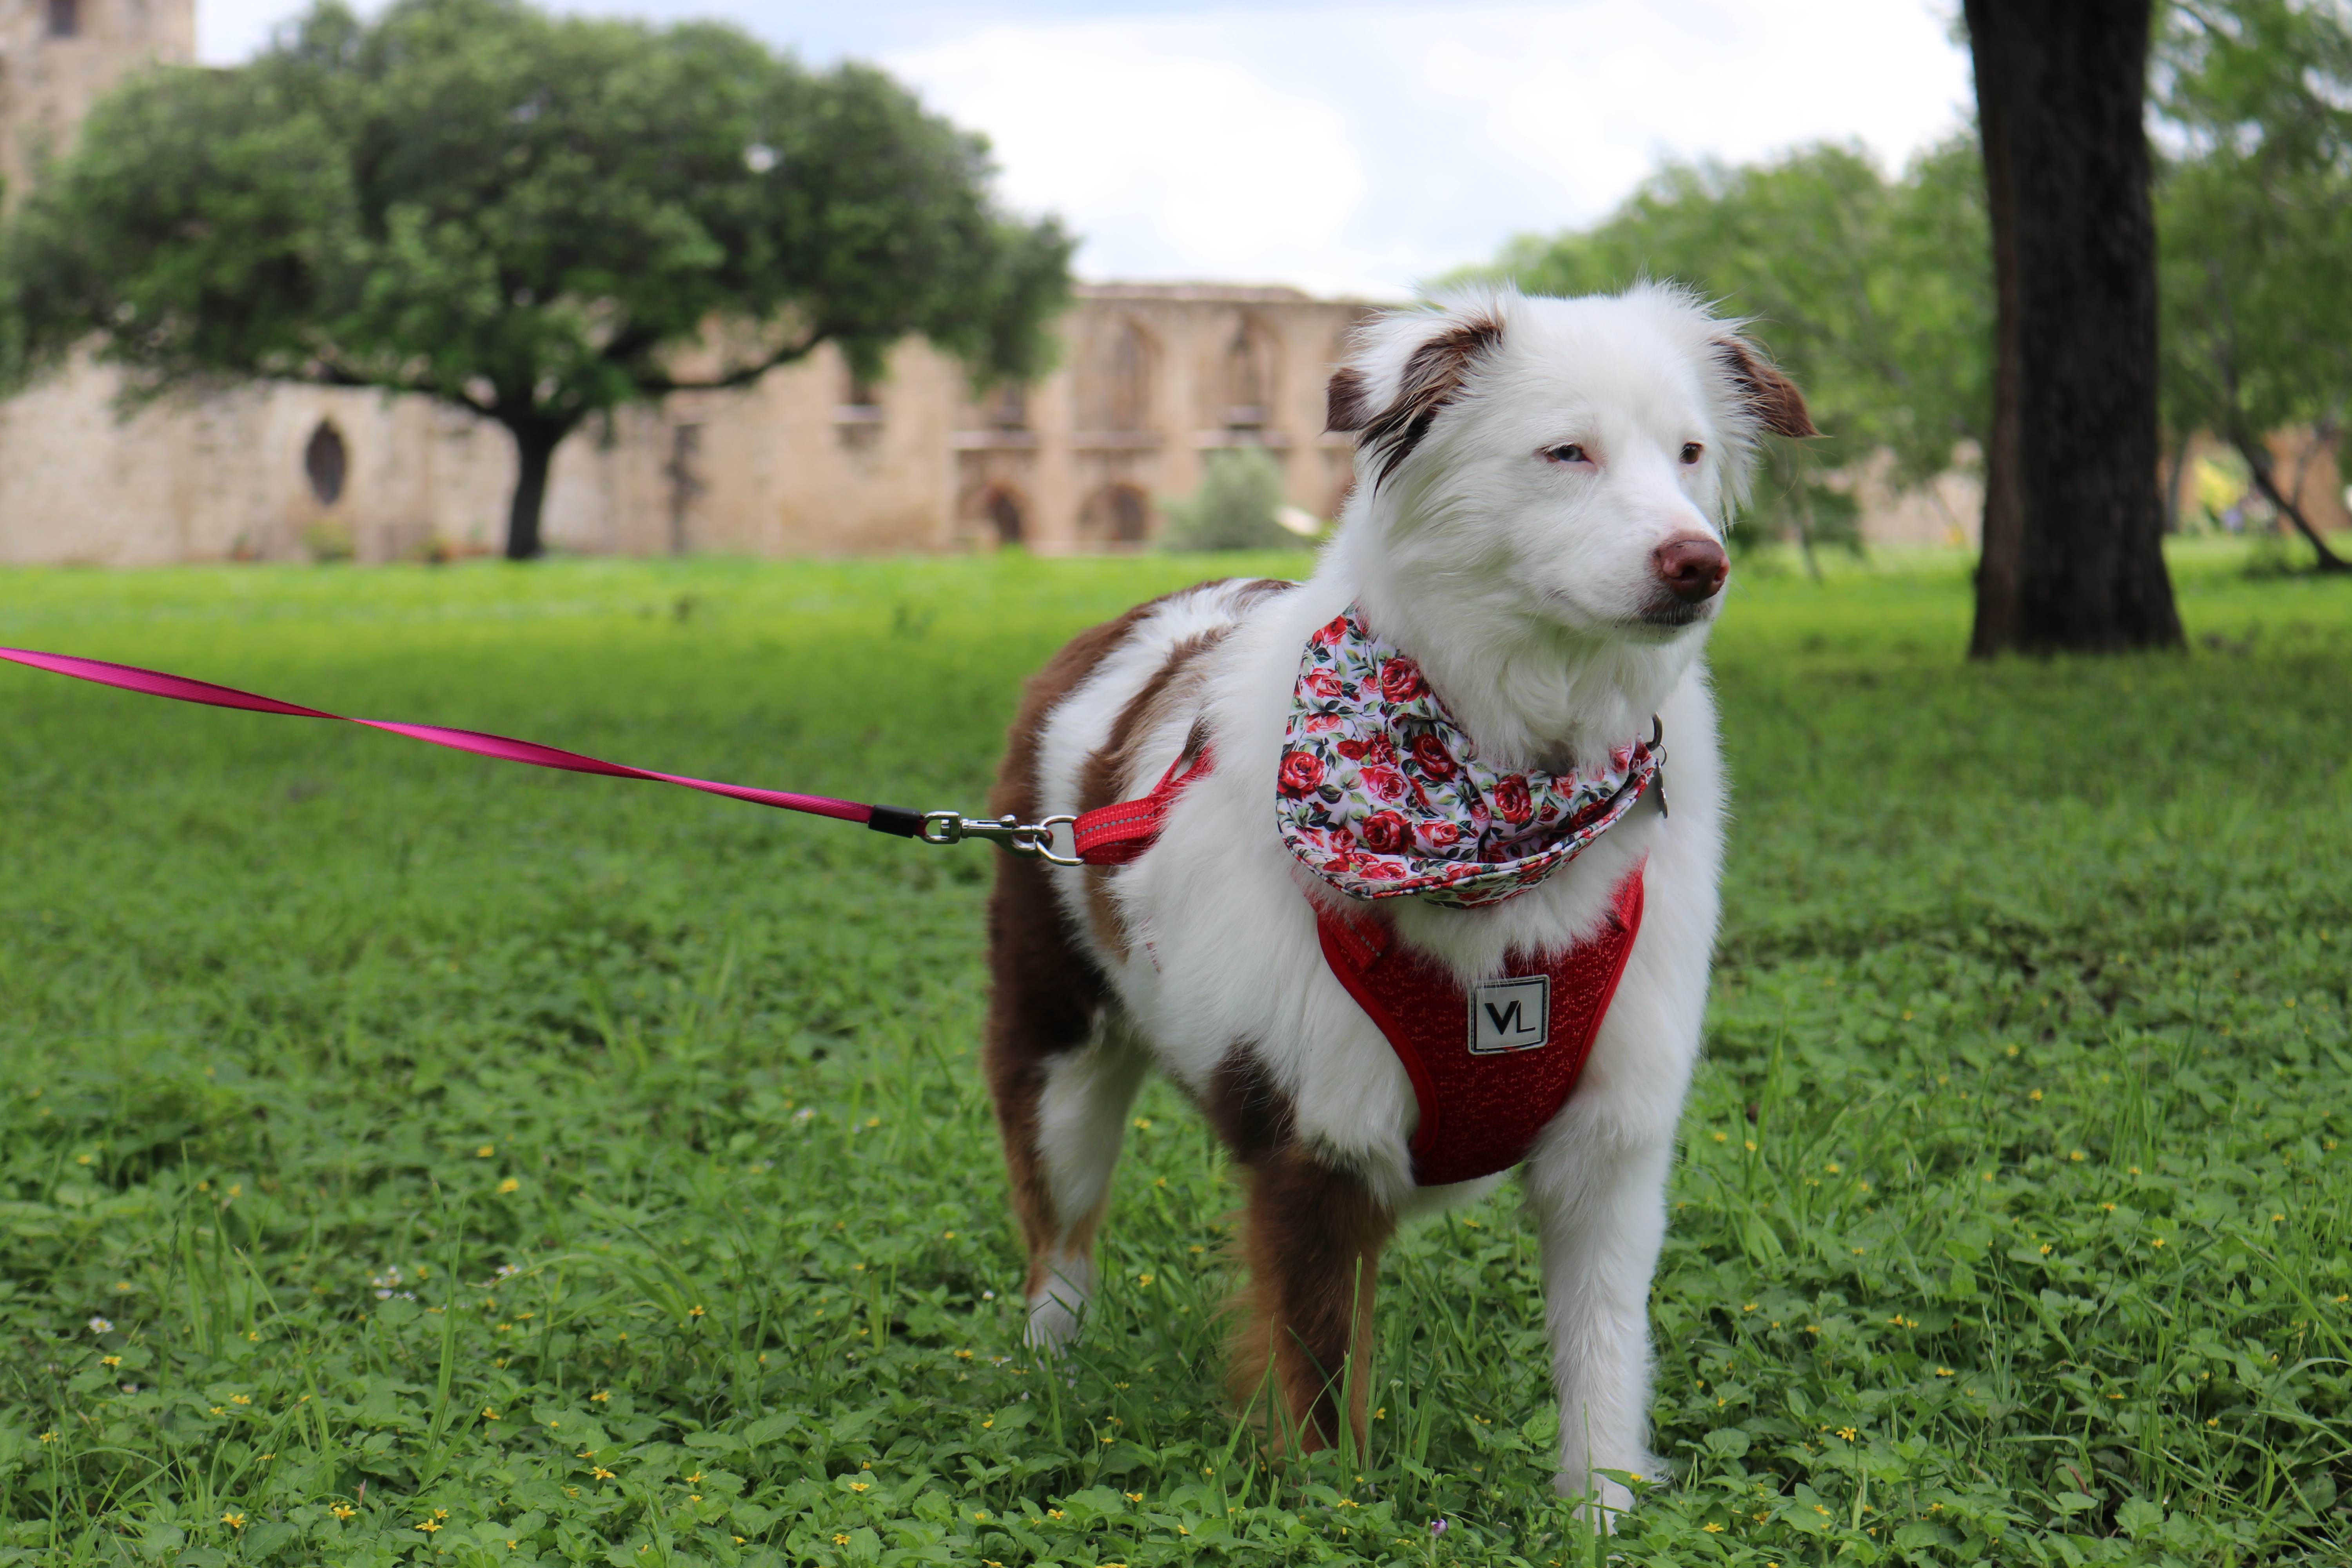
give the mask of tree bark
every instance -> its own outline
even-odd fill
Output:
[[[1966,0],[1988,184],[1997,300],[1995,397],[1971,656],[2177,647],[2184,640],[2163,559],[2154,225],[2148,193],[2149,155],[2142,121],[2150,0]]]
[[[560,424],[525,417],[507,423],[516,446],[519,461],[518,476],[511,497],[505,557],[511,562],[538,559],[545,551],[541,534],[541,518],[552,456],[569,428]]]

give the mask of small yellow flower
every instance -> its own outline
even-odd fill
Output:
[[[850,1543],[850,1537],[845,1533],[836,1533],[833,1538],[833,1543],[836,1545],[846,1545]]]
[[[2160,1237],[2152,1238],[2151,1247],[2160,1248],[2167,1244],[2167,1238]]]
[[[58,1434],[54,1430],[49,1430],[39,1434],[38,1441],[45,1444],[53,1443],[58,1439]]]
[[[357,1516],[357,1510],[341,1502],[331,1504],[331,1513],[341,1521],[348,1521]]]
[[[2078,1149],[2070,1152],[2068,1158],[2071,1162],[2079,1163],[2084,1162],[2087,1158],[2086,1152]]]
[[[1727,1142],[1727,1134],[1718,1131],[1712,1134],[1715,1142]]]
[[[2042,1100],[2043,1097],[2042,1091],[2037,1089],[2029,1092],[2029,1100],[2038,1102]]]
[[[121,1358],[118,1355],[110,1355],[101,1358],[101,1364],[110,1367],[118,1367],[121,1363]]]
[[[1725,1528],[1721,1523],[1710,1521],[1702,1526],[1703,1531],[1709,1533],[1720,1533],[1724,1531]]]
[[[495,1149],[493,1145],[485,1143],[476,1150],[477,1157],[486,1159],[493,1157],[495,1153]]]
[[[1858,1436],[1858,1430],[1851,1426],[1844,1426],[1837,1429],[1839,1436],[1850,1442],[1854,1441]]]
[[[418,1531],[431,1534],[438,1531],[442,1526],[438,1521],[432,1520],[426,1520],[417,1523],[413,1527]]]
[[[609,1391],[600,1391],[590,1395],[592,1402],[608,1402],[611,1396]]]
[[[1153,1283],[1154,1276],[1149,1273],[1138,1276],[1138,1282],[1139,1286],[1148,1287]]]
[[[245,1514],[234,1510],[226,1511],[221,1517],[220,1522],[234,1529],[241,1530],[247,1522]]]
[[[954,1352],[955,1359],[969,1360],[972,1359],[974,1352],[969,1349],[961,1349]]]
[[[2218,1417],[2208,1418],[2206,1425],[2209,1428],[2219,1426],[2221,1423]]]
[[[992,1418],[987,1420],[983,1421],[982,1426],[983,1430],[992,1429],[993,1425],[993,1420]]]
[[[222,1415],[226,1414],[225,1407],[218,1405],[209,1406],[210,1414],[216,1415]]]
[[[1147,1131],[1153,1125],[1150,1118],[1137,1117],[1132,1123],[1133,1127],[1139,1131]]]
[[[699,1318],[705,1315],[706,1310],[702,1305],[697,1304],[689,1309],[688,1315],[691,1318]]]
[[[1954,1375],[1953,1369],[1939,1365],[1935,1370],[1935,1375],[1941,1377],[1948,1377]]]
[[[230,1403],[239,1405],[250,1405],[252,1402],[250,1396],[243,1394],[230,1395]]]
[[[863,1481],[855,1481],[850,1484],[849,1489],[856,1493],[862,1493],[869,1489],[869,1483]]]
[[[501,1419],[499,1414],[493,1408],[486,1405],[480,1413],[482,1419],[488,1421],[496,1421]]]
[[[599,1466],[592,1468],[592,1479],[598,1480],[607,1480],[615,1479],[614,1472]]]
[[[1111,1435],[1105,1435],[1098,1440],[1103,1444],[1110,1444],[1116,1441],[1115,1436]]]
[[[690,1486],[698,1484],[703,1478],[702,1472],[698,1471],[685,1478],[686,1482]]]
[[[499,1184],[497,1190],[499,1194],[512,1194],[519,1191],[520,1184],[518,1178],[509,1177]]]
[[[1144,1493],[1128,1493],[1123,1494],[1130,1503],[1141,1503],[1144,1500]]]
[[[2053,1248],[2052,1244],[2042,1244],[2040,1248],[2040,1255],[2046,1257],[2052,1254]]]

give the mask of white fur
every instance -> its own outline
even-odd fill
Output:
[[[1658,596],[1654,552],[1675,535],[1721,534],[1745,479],[1755,432],[1718,356],[1733,328],[1672,290],[1643,287],[1621,297],[1558,300],[1502,294],[1376,319],[1349,360],[1384,408],[1417,347],[1481,314],[1503,331],[1412,455],[1379,484],[1379,451],[1359,451],[1357,484],[1336,539],[1303,587],[1246,604],[1235,587],[1209,585],[1160,605],[1048,718],[1038,780],[1046,812],[1076,811],[1080,766],[1171,648],[1205,629],[1231,628],[1201,663],[1201,685],[1142,746],[1124,794],[1149,790],[1204,718],[1216,767],[1179,798],[1157,847],[1112,880],[1132,942],[1123,953],[1099,947],[1078,872],[1060,875],[1066,913],[1113,984],[1124,1016],[1053,1079],[1043,1118],[1048,1165],[1063,1215],[1089,1213],[1105,1193],[1143,1052],[1197,1094],[1237,1042],[1249,1042],[1295,1103],[1299,1134],[1408,1215],[1486,1194],[1500,1178],[1435,1190],[1412,1185],[1407,1145],[1419,1116],[1408,1078],[1386,1040],[1333,978],[1319,953],[1308,897],[1333,897],[1287,854],[1276,832],[1274,780],[1302,647],[1310,633],[1357,601],[1374,632],[1412,655],[1486,759],[1499,766],[1563,766],[1664,724],[1668,817],[1650,802],[1535,890],[1479,910],[1391,902],[1401,936],[1468,981],[1498,972],[1507,950],[1557,951],[1592,931],[1616,882],[1645,855],[1645,921],[1576,1094],[1543,1133],[1526,1168],[1527,1202],[1541,1240],[1562,1436],[1560,1489],[1590,1494],[1595,1468],[1656,1473],[1645,1448],[1649,1376],[1646,1295],[1665,1225],[1664,1189],[1677,1118],[1697,1052],[1717,910],[1725,785],[1702,650],[1718,596],[1690,625],[1663,626],[1641,614]],[[1072,1276],[1033,1302],[1033,1336],[1058,1343],[1074,1329],[1092,1272],[1073,1259]],[[1591,461],[1562,463],[1540,455],[1572,441]],[[1598,1488],[1608,1509],[1631,1501],[1612,1482]]]

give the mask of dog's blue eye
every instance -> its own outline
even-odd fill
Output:
[[[1585,449],[1579,444],[1570,443],[1549,448],[1542,454],[1550,460],[1565,464],[1584,461],[1588,458]]]
[[[1685,444],[1682,447],[1680,455],[1682,462],[1686,465],[1696,464],[1699,461],[1703,449],[1701,445],[1694,442]]]

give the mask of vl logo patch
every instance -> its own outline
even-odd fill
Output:
[[[1489,981],[1470,989],[1469,1051],[1473,1054],[1496,1054],[1539,1048],[1549,1042],[1549,977],[1541,974]]]

